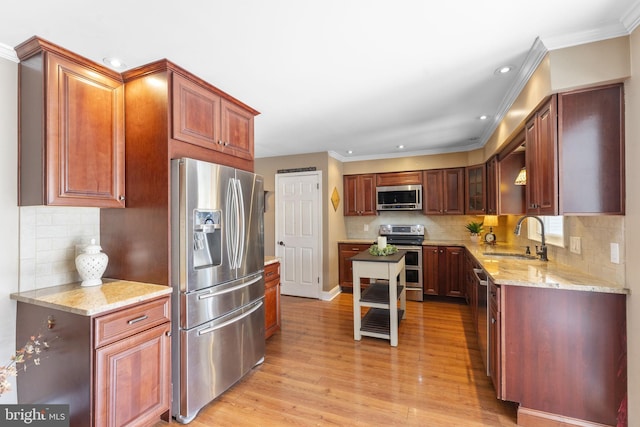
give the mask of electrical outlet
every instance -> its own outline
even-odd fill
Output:
[[[581,254],[581,237],[574,236],[570,236],[570,252],[573,253],[577,254]]]
[[[615,264],[619,264],[620,263],[619,254],[619,244],[617,243],[611,243],[610,246],[610,253],[611,251],[610,258],[611,262]]]
[[[365,232],[369,231],[369,226],[368,224],[364,224],[364,230]]]

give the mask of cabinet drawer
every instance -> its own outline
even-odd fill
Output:
[[[279,278],[279,265],[280,267],[279,261],[275,263],[269,264],[265,266],[264,271],[264,278],[265,282],[267,282],[276,279],[274,278]]]
[[[140,304],[103,316],[99,317],[94,320],[95,332],[95,348],[111,343],[150,328],[170,321],[170,298],[167,297]]]

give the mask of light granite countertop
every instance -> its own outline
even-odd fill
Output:
[[[277,257],[273,256],[265,256],[264,264],[265,266],[271,264],[275,263],[280,261],[281,260]]]
[[[569,290],[623,294],[629,294],[629,289],[624,286],[597,276],[590,275],[569,266],[551,261],[541,261],[537,259],[521,259],[502,256],[498,254],[524,254],[522,247],[503,244],[489,245],[467,241],[436,240],[425,240],[422,245],[447,246],[464,246],[491,277],[495,284],[509,286],[543,287]],[[371,244],[374,239],[350,239],[341,241],[338,243]]]
[[[172,293],[172,288],[168,286],[138,282],[112,279],[103,279],[103,285],[88,287],[82,287],[79,282],[29,291],[14,293],[10,295],[11,299],[22,302],[55,309],[87,316],[93,316],[98,315],[133,304],[149,300]]]

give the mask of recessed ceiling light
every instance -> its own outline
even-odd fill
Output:
[[[486,115],[482,115],[478,117],[480,120],[485,120],[489,117]]]
[[[506,74],[514,70],[515,67],[511,65],[504,65],[506,66],[499,67],[499,68],[495,70],[494,74],[501,75]]]
[[[398,145],[397,148],[399,149],[403,149],[406,147],[403,145]]]
[[[113,57],[105,57],[107,58],[103,58],[103,62],[107,65],[114,68],[119,69],[127,68],[126,67],[126,65],[121,59]]]
[[[348,150],[347,153],[349,154],[353,154],[353,150]]]

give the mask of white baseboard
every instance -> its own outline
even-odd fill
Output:
[[[322,291],[321,298],[319,299],[326,301],[330,301],[340,294],[341,293],[341,289],[339,285],[336,285],[334,288],[329,291]]]

